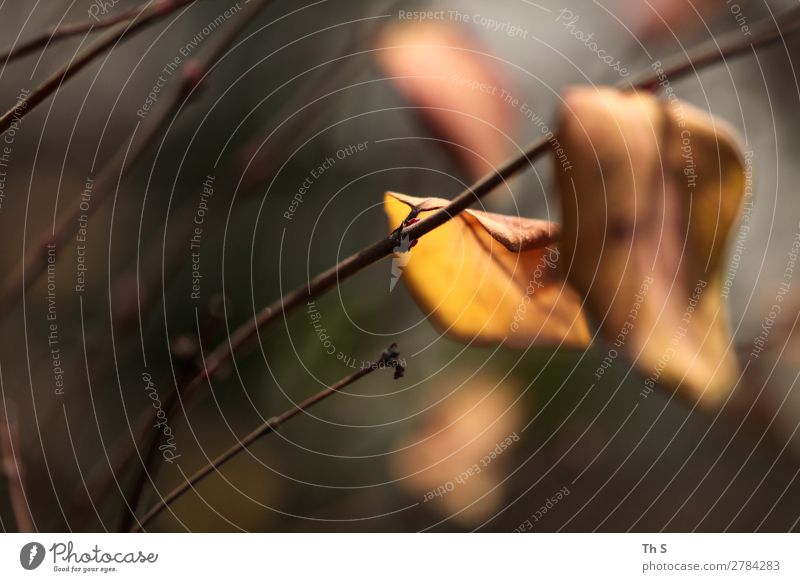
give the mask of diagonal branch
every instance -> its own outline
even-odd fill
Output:
[[[384,368],[395,368],[395,378],[402,376],[403,368],[398,359],[399,355],[396,344],[392,344],[376,359],[369,365],[329,386],[279,415],[269,419],[238,442],[194,474],[164,497],[141,517],[130,531],[136,532],[142,531],[150,522],[184,494],[194,487],[207,476],[219,470],[222,466],[261,438],[274,432],[287,421],[374,371]]]
[[[135,167],[136,163],[148,149],[158,135],[167,127],[168,123],[184,104],[193,87],[192,79],[184,75],[180,86],[165,106],[153,111],[138,128],[130,142],[123,143],[116,151],[97,176],[92,193],[93,200],[87,209],[82,210],[80,197],[73,198],[64,211],[60,213],[51,233],[47,233],[27,250],[21,259],[9,270],[0,286],[0,314],[10,314],[12,305],[24,293],[39,280],[47,267],[47,244],[59,246],[65,244],[78,228],[79,224],[78,219],[83,214],[91,217],[116,190],[119,181]]]
[[[187,64],[192,69],[185,72],[181,85],[170,97],[169,103],[159,111],[148,116],[137,138],[129,148],[124,144],[98,178],[93,195],[94,200],[88,211],[93,213],[112,192],[123,175],[130,171],[135,162],[146,150],[156,136],[168,126],[172,117],[181,111],[187,98],[191,97],[199,82],[203,82],[247,26],[251,24],[256,16],[271,4],[274,0],[249,0],[247,7],[213,37],[212,45],[197,60]],[[38,279],[46,268],[46,255],[41,251],[48,242],[62,243],[74,232],[78,225],[77,217],[86,211],[80,209],[80,200],[76,199],[72,204],[69,211],[59,219],[53,234],[29,252],[21,263],[17,265],[8,280],[0,290],[0,312]],[[152,464],[160,439],[154,439],[146,449],[142,474],[136,478],[132,487],[130,507],[135,511],[148,474],[146,467]],[[111,479],[105,479],[87,488],[87,494],[91,497],[95,493],[103,496],[115,482],[112,469]],[[139,450],[133,445],[118,453],[125,465],[133,461]],[[149,418],[143,421],[138,432],[144,441],[150,426]],[[24,272],[30,270],[33,263],[33,274]],[[151,301],[154,297],[149,296],[144,300]],[[132,515],[126,506],[126,514]]]
[[[211,375],[262,328],[293,308],[339,284],[368,266],[393,253],[396,243],[394,237],[387,237],[372,244],[315,277],[306,284],[295,289],[260,311],[255,318],[244,324],[231,335],[229,342],[216,348],[208,358],[206,371],[191,384],[203,383]],[[522,154],[509,161],[459,194],[445,207],[417,223],[402,230],[399,234],[412,240],[417,239],[445,223],[482,198],[529,165],[542,154],[549,150],[552,139],[543,138],[529,146]],[[776,41],[786,34],[796,31],[800,25],[800,8],[794,8],[780,18],[776,27],[771,22],[762,23],[751,41],[744,42],[740,40],[742,34],[737,33],[733,42],[701,46],[688,57],[664,69],[665,78],[674,80],[689,73],[731,57],[743,54],[747,51]],[[643,76],[633,88],[650,88],[660,80],[656,74],[651,73]]]
[[[149,148],[157,136],[168,128],[173,117],[182,111],[188,99],[196,93],[198,81],[206,76],[252,18],[271,1],[251,0],[246,10],[242,11],[239,18],[218,34],[218,38],[205,54],[195,61],[187,61],[179,86],[169,97],[165,105],[154,109],[137,128],[131,142],[122,144],[102,169],[96,179],[92,195],[93,200],[88,209],[81,209],[81,201],[78,196],[71,201],[67,210],[60,214],[52,232],[30,247],[21,260],[12,267],[0,286],[0,320],[7,313],[11,312],[11,304],[36,283],[45,271],[47,264],[47,244],[59,246],[67,241],[76,231],[79,225],[78,219],[83,213],[91,217],[115,191],[121,179],[133,169],[136,163]],[[174,5],[175,0],[159,2],[159,6]]]
[[[55,41],[64,39],[108,28],[117,24],[133,20],[148,8],[149,0],[146,4],[140,5],[107,17],[56,25],[39,34],[17,44],[0,54],[0,64],[4,65],[11,61],[21,58],[39,49],[46,49]],[[159,0],[152,8],[168,8],[174,3],[170,0]]]
[[[206,359],[203,371],[196,375],[182,390],[174,386],[168,397],[167,415],[171,418],[181,405],[184,398],[188,399],[261,330],[281,316],[311,298],[321,294],[393,252],[396,242],[394,237],[387,237],[360,251],[264,308],[230,335],[225,342],[212,351]],[[713,42],[702,45],[688,56],[664,67],[664,77],[672,80],[731,57],[740,55],[781,39],[783,34],[794,33],[800,24],[800,9],[792,9],[774,22],[763,22],[754,27],[755,33],[750,41],[742,42],[740,34],[730,35],[719,42]],[[521,155],[507,162],[493,173],[486,176],[453,199],[448,206],[418,223],[406,228],[402,233],[412,239],[418,238],[449,220],[523,169],[550,148],[550,141],[542,139],[529,146]],[[647,73],[632,88],[654,89],[660,80],[657,74]]]
[[[75,59],[71,60],[50,76],[47,80],[0,117],[0,136],[12,126],[34,109],[51,95],[58,91],[61,85],[89,65],[95,58],[114,46],[125,37],[131,35],[156,21],[164,16],[192,3],[197,0],[163,0],[140,13],[141,17],[136,17],[132,20],[122,22],[99,38],[78,55]]]
[[[396,236],[406,237],[410,240],[417,239],[450,220],[534,162],[541,155],[549,150],[556,136],[548,136],[535,142],[520,154],[460,193],[445,207],[422,220],[357,252],[265,307],[228,336],[225,342],[216,347],[207,357],[204,370],[193,378],[180,392],[180,399],[189,398],[261,330],[280,317],[308,300],[324,293],[371,265],[392,254],[396,245]],[[636,89],[654,89],[662,79],[673,81],[704,68],[781,40],[786,35],[796,32],[800,27],[800,7],[794,7],[775,19],[766,19],[752,26],[753,35],[744,40],[738,31],[722,38],[705,43],[673,63],[665,65],[662,71],[644,73],[634,85],[626,82],[624,86]]]
[[[759,21],[752,26],[750,36],[744,36],[738,29],[710,39],[694,48],[683,56],[677,57],[663,67],[666,78],[672,80],[697,72],[711,65],[751,53],[755,50],[783,40],[800,29],[800,6],[788,10],[776,17],[772,15]],[[633,84],[633,87],[651,89],[657,86],[659,79],[651,73],[642,74]]]
[[[227,28],[204,58],[201,68],[203,76],[215,64],[233,42],[261,11],[271,4],[272,0],[251,0],[247,10],[240,14],[238,19]],[[156,458],[161,439],[156,437],[151,440],[145,451],[145,456],[142,462],[141,470],[135,477],[129,502],[125,507],[125,512],[122,519],[122,531],[126,531],[133,520],[151,468],[157,463]],[[167,411],[173,407],[170,397],[167,401]]]

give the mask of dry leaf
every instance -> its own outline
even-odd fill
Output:
[[[379,39],[375,58],[412,105],[417,106],[420,118],[435,138],[456,144],[447,146],[446,150],[471,178],[476,179],[491,171],[509,154],[511,143],[505,135],[512,131],[512,111],[500,98],[501,90],[510,90],[510,85],[496,73],[497,63],[484,56],[482,48],[464,32],[454,25],[437,22],[395,24],[386,28]]]
[[[649,93],[623,92],[612,89],[578,88],[566,93],[558,135],[573,169],[555,164],[563,212],[562,265],[571,265],[566,277],[585,298],[587,311],[613,346],[636,363],[645,377],[644,396],[658,383],[681,387],[685,394],[706,404],[716,403],[737,380],[737,370],[721,288],[727,238],[740,212],[744,186],[744,160],[730,128],[678,99],[665,103]]]
[[[435,407],[424,415],[424,423],[404,437],[397,447],[399,451],[392,459],[392,469],[400,484],[426,508],[434,508],[455,521],[468,526],[478,525],[501,508],[504,496],[504,479],[521,437],[520,433],[526,412],[519,398],[519,388],[507,379],[502,381],[483,375],[461,382],[451,375],[431,389],[448,394]]]
[[[395,255],[404,265],[395,274],[404,280],[418,304],[437,326],[454,339],[466,342],[503,343],[513,347],[526,348],[532,345],[550,345],[585,346],[589,336],[578,297],[572,289],[564,284],[558,270],[559,252],[555,243],[558,232],[557,225],[545,221],[505,216],[472,210],[468,210],[424,236],[409,252]],[[418,198],[387,192],[385,202],[390,231],[396,229],[404,220],[412,207],[418,206],[421,217],[447,204],[447,200]]]

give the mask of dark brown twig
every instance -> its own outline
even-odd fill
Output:
[[[197,0],[163,0],[157,4],[150,7],[132,20],[122,22],[92,43],[75,58],[64,65],[39,86],[0,117],[0,135],[4,133],[14,124],[28,114],[46,99],[57,91],[61,85],[86,67],[97,57],[115,45],[125,37],[129,36],[166,15],[192,3]]]
[[[34,525],[24,487],[24,473],[21,460],[14,450],[14,443],[19,448],[19,436],[16,415],[7,403],[5,410],[5,419],[0,425],[0,455],[3,471],[6,476],[9,490],[9,495],[18,531],[22,533],[30,533],[34,531]]]
[[[205,78],[244,30],[262,10],[271,4],[273,0],[251,0],[241,13],[214,36],[213,43],[197,60],[191,62],[191,71],[184,74],[180,87],[170,95],[168,103],[162,108],[151,113],[146,119],[133,144],[129,147],[123,144],[97,179],[92,196],[93,200],[88,212],[95,212],[113,192],[121,177],[129,172],[157,135],[167,127],[172,118],[182,110],[187,98],[192,96],[198,81]],[[60,217],[52,234],[26,254],[25,260],[16,266],[0,292],[0,307],[8,305],[23,292],[23,280],[26,290],[43,274],[46,265],[46,256],[42,251],[48,242],[63,243],[77,228],[79,215],[88,211],[80,209],[80,199],[75,199],[68,212]],[[116,482],[112,474],[95,480],[87,486],[87,495],[104,497]],[[138,451],[134,443],[128,443],[115,455],[125,462],[114,463],[117,468],[128,465]],[[143,475],[135,479],[131,494],[132,506],[135,511],[144,483],[139,484],[148,474],[147,469],[143,468]],[[146,449],[143,466],[150,466],[161,439],[152,439]],[[137,433],[145,440],[153,425],[149,417],[137,424]],[[156,295],[148,294],[141,299],[145,302],[151,302]],[[174,408],[173,395],[164,402]],[[84,509],[82,502],[76,502],[78,509]],[[159,261],[152,261],[155,266]],[[178,269],[167,269],[172,272]],[[23,272],[30,270],[34,273]]]
[[[224,343],[212,351],[207,358],[204,370],[192,379],[186,387],[178,392],[177,403],[190,396],[212,376],[260,331],[281,316],[311,298],[323,293],[372,264],[392,253],[396,244],[393,237],[387,237],[360,251],[269,305],[233,332]],[[736,56],[777,41],[785,34],[795,32],[800,24],[800,8],[794,8],[774,21],[764,21],[753,27],[754,33],[750,40],[742,40],[739,33],[701,46],[688,56],[663,68],[664,79],[673,80],[725,59]],[[530,164],[551,147],[548,139],[541,139],[527,148],[524,152],[455,197],[448,206],[413,225],[403,229],[402,234],[412,240],[420,237],[448,221]],[[660,79],[658,74],[649,71],[636,82],[624,86],[642,89],[655,89]]]
[[[120,521],[119,531],[128,531],[133,525],[138,507],[148,481],[154,486],[152,476],[157,471],[162,459],[159,448],[163,441],[163,436],[161,430],[155,431],[149,415],[147,415],[148,422],[139,438],[133,440],[127,453],[119,457],[119,466],[125,466],[124,459],[135,466],[133,479],[129,489],[129,493],[124,496],[129,502],[123,504],[122,514]],[[199,365],[196,361],[183,361],[177,373],[178,382],[189,378],[196,373]],[[162,405],[164,411],[171,411],[175,409],[177,402],[177,391],[170,391],[165,398]],[[203,339],[210,339],[200,330],[201,342],[197,345],[202,345]],[[164,384],[169,385],[171,380],[167,379]],[[203,327],[214,328],[212,324]]]
[[[47,244],[61,245],[78,230],[78,219],[83,213],[91,217],[114,192],[120,180],[132,170],[135,164],[148,149],[156,137],[166,129],[174,116],[184,108],[187,99],[195,92],[197,80],[205,76],[255,15],[269,2],[259,0],[250,2],[237,20],[219,34],[219,40],[199,60],[186,62],[192,66],[190,71],[184,71],[180,84],[167,99],[166,105],[154,109],[140,125],[132,142],[122,144],[97,177],[93,188],[92,202],[88,209],[81,209],[81,197],[75,197],[70,203],[68,210],[60,214],[52,233],[45,236],[36,244],[32,245],[21,260],[7,274],[0,289],[0,314],[11,312],[11,304],[39,280],[47,266]]]
[[[21,260],[14,265],[6,275],[0,290],[0,313],[9,313],[14,302],[40,279],[47,266],[47,244],[59,246],[65,243],[73,236],[79,225],[78,218],[85,213],[90,218],[115,191],[119,181],[133,169],[138,161],[184,103],[184,99],[191,91],[192,83],[185,78],[180,87],[165,106],[152,112],[140,126],[132,141],[123,143],[96,177],[92,193],[92,202],[87,209],[81,210],[81,198],[77,196],[71,199],[65,211],[60,213],[51,233],[47,233],[35,244],[30,247]]]
[[[15,45],[0,54],[0,64],[6,64],[11,61],[21,58],[39,49],[46,49],[55,41],[64,39],[105,29],[120,23],[132,20],[148,8],[152,1],[103,18],[94,19],[57,25],[49,28],[45,31]],[[160,0],[153,7],[172,4],[171,0]]]
[[[114,154],[97,177],[93,190],[93,202],[86,211],[82,210],[80,197],[73,198],[67,210],[59,215],[52,232],[31,247],[6,275],[0,291],[0,313],[5,314],[11,312],[11,304],[36,283],[46,269],[47,257],[46,249],[48,244],[62,245],[79,227],[78,219],[83,213],[90,217],[114,191],[120,179],[130,171],[155,138],[169,124],[167,123],[184,104],[185,98],[189,96],[194,88],[194,78],[184,75],[181,85],[172,95],[165,106],[155,109],[140,126],[132,142],[122,144]],[[130,26],[139,25],[171,10],[175,10],[178,5],[184,5],[196,0],[166,0],[151,8],[143,19]]]
[[[287,421],[374,371],[383,368],[395,368],[395,379],[402,375],[403,369],[398,360],[397,346],[393,344],[369,365],[329,386],[279,415],[269,419],[219,456],[214,459],[194,474],[164,497],[140,518],[130,531],[136,532],[141,531],[156,517],[180,497],[191,489],[207,476],[216,471],[242,451],[246,450],[255,442],[262,437],[273,433]]]
[[[292,309],[327,291],[371,265],[393,253],[397,242],[393,236],[388,236],[359,251],[315,277],[307,283],[293,290],[260,311],[229,335],[227,341],[214,349],[206,359],[205,368],[180,392],[181,399],[188,398],[226,363],[262,329]],[[663,72],[649,72],[632,85],[626,82],[625,87],[650,90],[660,82],[660,75],[672,81],[699,69],[777,41],[785,34],[796,32],[800,24],[800,6],[787,11],[776,20],[765,20],[753,26],[754,33],[751,39],[742,41],[740,32],[721,41],[703,45],[684,58],[663,68]],[[460,193],[448,205],[416,223],[403,229],[399,234],[411,240],[417,239],[450,220],[495,189],[527,166],[532,165],[535,159],[550,149],[551,142],[555,137],[545,137],[535,142],[520,154]]]
[[[775,43],[800,29],[800,6],[786,11],[776,18],[771,16],[763,19],[753,25],[751,36],[745,36],[738,30],[713,38],[692,49],[687,56],[676,57],[673,61],[665,64],[664,71],[668,79],[676,79],[722,61],[749,54],[754,50]],[[657,86],[658,79],[650,73],[645,73],[632,83],[634,87],[643,89]]]
[[[225,29],[216,40],[214,45],[203,58],[199,66],[201,79],[209,71],[235,40],[260,12],[270,4],[273,0],[252,0],[245,11],[240,14],[238,18]],[[148,477],[157,465],[158,450],[161,440],[157,435],[150,442],[146,449],[140,470],[135,478],[129,498],[129,503],[125,505],[121,531],[127,531],[131,525]],[[175,405],[175,395],[170,393],[164,403],[167,411],[174,409]]]
[[[60,213],[51,233],[46,235],[29,249],[17,263],[7,272],[0,290],[0,314],[7,314],[12,311],[11,304],[36,283],[45,271],[47,263],[47,244],[54,244],[58,247],[77,231],[79,226],[78,219],[83,213],[90,217],[114,191],[120,179],[128,173],[147,150],[153,141],[165,128],[195,87],[195,79],[184,74],[180,86],[169,98],[165,106],[155,108],[139,126],[131,143],[123,143],[104,166],[97,177],[93,188],[92,203],[87,210],[82,210],[80,197],[73,198],[66,211]],[[176,6],[176,0],[160,1],[151,10],[150,18],[159,13],[164,13],[167,8]],[[186,4],[195,0],[181,0],[180,5]]]

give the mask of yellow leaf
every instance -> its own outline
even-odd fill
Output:
[[[738,375],[726,310],[721,294],[726,240],[740,212],[744,185],[744,161],[732,131],[726,125],[678,99],[666,103],[647,93],[581,87],[566,93],[558,135],[571,164],[555,164],[563,212],[562,265],[570,265],[566,277],[586,299],[586,309],[614,349],[636,362],[645,378],[644,396],[658,383],[682,389],[682,393],[705,404],[717,403],[735,383]]]
[[[585,346],[589,336],[577,294],[562,279],[558,271],[559,253],[555,241],[558,234],[557,225],[543,221],[468,210],[424,236],[409,252],[399,252],[395,255],[393,275],[404,280],[416,301],[437,327],[453,338],[464,342],[501,343],[520,348],[543,345]],[[446,205],[448,201],[434,198],[423,199],[388,192],[384,201],[390,230],[397,229],[415,205],[420,209],[420,218]],[[397,250],[405,250],[401,243]]]

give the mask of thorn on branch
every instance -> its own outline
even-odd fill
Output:
[[[171,350],[173,354],[177,359],[187,363],[191,362],[192,363],[196,362],[199,352],[199,344],[196,336],[192,334],[181,334],[174,339],[171,344]]]
[[[383,353],[380,361],[388,367],[394,368],[394,379],[396,380],[403,377],[405,371],[405,367],[400,361],[396,343],[392,343]]]
[[[206,72],[204,68],[197,59],[191,59],[184,64],[182,71],[182,90],[187,95],[194,92],[202,90],[203,82]]]
[[[404,245],[402,233],[404,229],[417,223],[421,220],[418,217],[420,210],[420,206],[414,206],[400,225],[391,233],[390,237],[395,243],[395,252],[406,252],[412,248],[418,243],[418,239],[414,239]]]

